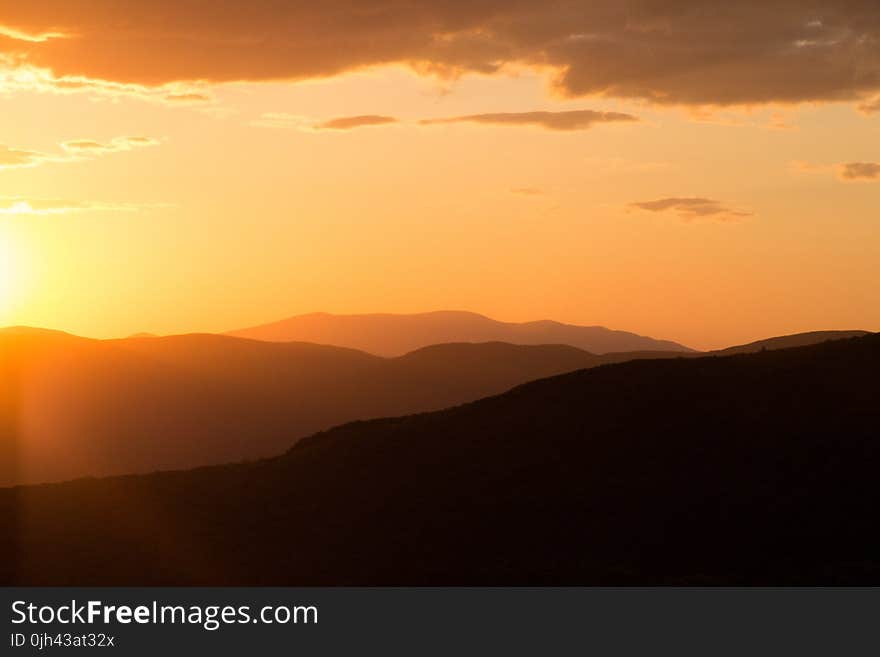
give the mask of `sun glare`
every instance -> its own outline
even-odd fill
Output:
[[[0,235],[0,324],[5,324],[3,314],[9,310],[12,300],[16,270],[14,259],[14,251],[8,236]]]

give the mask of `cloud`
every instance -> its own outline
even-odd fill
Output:
[[[838,164],[820,164],[804,161],[792,161],[789,166],[793,172],[805,174],[827,174],[836,171],[839,178],[846,182],[873,181],[880,181],[880,162],[853,162]]]
[[[187,104],[208,102],[212,101],[212,97],[208,94],[197,92],[173,92],[167,94],[163,97],[165,101],[172,103],[178,103]]]
[[[691,221],[703,218],[709,218],[719,221],[735,221],[752,215],[754,213],[727,208],[720,201],[701,197],[669,197],[650,201],[630,203],[628,207],[653,212],[673,212],[686,221]]]
[[[133,212],[167,206],[160,204],[113,203],[56,199],[47,199],[20,197],[0,197],[0,216],[15,216],[19,215],[36,216],[45,216],[60,215],[90,211]]]
[[[858,105],[858,109],[865,114],[872,114],[876,112],[880,112],[880,95],[866,100]]]
[[[98,154],[125,151],[129,151],[140,147],[153,146],[159,144],[159,141],[148,137],[135,136],[133,137],[120,137],[112,139],[110,142],[106,143],[86,139],[80,140],[73,140],[64,142],[60,145],[66,152],[77,154]]]
[[[316,125],[314,129],[323,130],[349,130],[357,127],[383,125],[397,122],[397,119],[388,116],[374,115],[359,115],[361,116],[343,117],[332,119]]]
[[[80,161],[108,153],[127,151],[142,147],[157,145],[159,141],[149,137],[137,136],[113,138],[110,142],[104,143],[88,139],[69,140],[60,144],[63,153],[52,154],[37,151],[14,148],[4,144],[0,144],[0,170],[4,169],[34,167],[46,162],[69,162]]]
[[[213,100],[212,96],[203,90],[201,85],[183,85],[176,83],[158,86],[150,86],[134,83],[128,83],[88,78],[83,76],[58,76],[50,69],[31,65],[23,62],[20,58],[4,55],[2,51],[2,39],[0,39],[0,94],[9,94],[19,92],[64,94],[86,94],[92,97],[102,99],[134,98],[139,100],[172,106],[203,105]]]
[[[347,117],[342,117],[326,120],[319,120],[295,114],[274,112],[262,114],[260,118],[251,125],[262,127],[293,129],[312,132],[317,131],[331,130],[342,131],[354,129],[359,127],[385,125],[399,122],[395,117],[376,115],[362,115]]]
[[[867,181],[880,180],[880,162],[851,162],[840,165],[840,177],[846,181]]]
[[[639,121],[637,117],[627,114],[615,112],[601,112],[590,110],[572,110],[570,111],[540,111],[509,113],[490,113],[470,115],[447,118],[426,119],[419,122],[423,125],[469,122],[496,125],[522,125],[537,126],[548,130],[563,131],[585,130],[598,123],[633,122]]]
[[[4,144],[0,144],[0,169],[4,169],[28,167],[33,167],[51,158],[51,156],[35,151],[12,148]]]
[[[29,33],[5,26],[0,25],[0,37],[5,37],[16,40],[34,43],[40,43],[45,42],[51,39],[66,38],[69,36],[62,33],[56,32],[44,32],[35,34]]]
[[[601,112],[590,110],[575,110],[571,111],[540,111],[509,113],[491,113],[442,118],[424,119],[419,121],[419,125],[427,125],[470,122],[506,126],[534,126],[556,131],[570,131],[587,129],[598,123],[635,122],[639,119],[632,115],[614,112]],[[398,123],[398,119],[390,116],[376,115],[362,115],[336,118],[322,121],[295,114],[274,112],[262,114],[252,125],[263,127],[295,129],[307,131],[340,130],[348,130],[360,127],[384,125]]]
[[[76,77],[152,87],[182,81],[294,80],[325,77],[376,65],[404,63],[419,70],[451,75],[467,72],[495,73],[511,67],[527,66],[549,71],[556,89],[566,96],[605,95],[672,104],[738,104],[843,100],[860,102],[880,92],[880,19],[875,0],[805,3],[800,0],[681,1],[677,2],[599,0],[575,2],[568,0],[413,0],[403,3],[387,0],[326,0],[321,3],[219,0],[210,3],[175,0],[129,3],[87,0],[46,0],[5,4],[3,19],[7,33],[0,43],[0,52],[63,78]]]

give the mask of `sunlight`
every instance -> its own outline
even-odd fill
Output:
[[[36,212],[29,203],[25,201],[18,201],[6,208],[0,209],[0,213],[7,214],[33,214]]]
[[[4,323],[3,313],[9,310],[10,308],[14,291],[14,283],[16,275],[15,254],[11,240],[8,235],[4,235],[0,234],[0,324]]]

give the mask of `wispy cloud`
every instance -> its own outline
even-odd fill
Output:
[[[15,40],[33,43],[42,43],[54,39],[68,38],[70,35],[64,33],[51,31],[36,33],[31,33],[6,26],[0,25],[0,36],[7,37]]]
[[[841,164],[839,168],[839,174],[842,179],[846,181],[871,181],[880,180],[880,162],[852,162]]]
[[[685,221],[691,221],[704,218],[725,222],[736,221],[754,215],[750,212],[730,208],[717,200],[701,197],[668,197],[654,200],[630,203],[628,207],[641,210],[658,213],[667,212],[672,212]]]
[[[880,95],[875,96],[875,97],[865,100],[856,107],[861,111],[866,114],[872,114],[880,111]]]
[[[115,138],[106,143],[88,139],[81,139],[65,141],[59,144],[62,153],[49,153],[26,149],[11,147],[5,144],[0,144],[0,170],[5,169],[34,167],[47,162],[72,162],[85,160],[109,153],[128,151],[143,147],[158,145],[159,141],[150,137],[133,136]]]
[[[143,203],[128,203],[58,199],[47,199],[24,197],[0,197],[0,215],[5,216],[17,215],[36,216],[44,216],[61,215],[93,211],[114,212],[132,212],[169,207],[167,204]]]
[[[125,136],[112,139],[110,142],[104,143],[87,139],[66,141],[61,144],[62,148],[69,153],[82,154],[99,154],[133,150],[136,148],[154,146],[160,143],[158,140],[148,137],[138,136]]]
[[[4,169],[30,167],[36,166],[41,163],[51,159],[50,155],[36,151],[14,148],[8,146],[4,144],[0,144],[0,169]]]
[[[196,92],[173,92],[167,94],[163,97],[165,101],[172,103],[187,104],[194,104],[211,102],[213,100],[212,96],[206,93]]]
[[[398,122],[396,118],[388,116],[376,115],[358,115],[360,116],[341,117],[322,122],[314,126],[317,130],[348,130],[360,127],[369,126],[385,125]]]
[[[533,126],[555,131],[571,131],[588,129],[597,124],[610,123],[630,123],[640,121],[637,117],[629,114],[614,112],[605,112],[590,110],[572,110],[568,111],[540,111],[518,112],[487,113],[441,118],[424,119],[418,123],[425,125],[460,123],[476,123],[503,126]]]
[[[177,83],[153,86],[136,83],[111,81],[78,75],[57,75],[50,69],[27,64],[21,58],[5,56],[0,49],[0,94],[9,94],[19,92],[68,95],[82,94],[101,99],[132,98],[148,102],[174,106],[195,106],[200,107],[213,104],[214,97],[200,85]]]
[[[377,115],[361,115],[346,117],[340,117],[322,120],[290,113],[273,112],[262,114],[258,120],[254,121],[252,125],[263,127],[287,129],[293,129],[310,132],[323,131],[345,131],[363,127],[378,126],[398,123],[398,119],[389,116]]]

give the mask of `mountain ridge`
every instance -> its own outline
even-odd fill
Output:
[[[297,439],[346,421],[432,410],[495,394],[525,381],[598,364],[602,358],[567,346],[443,345],[395,358],[384,358],[349,348],[298,342],[274,343],[211,334],[96,340],[39,331],[0,332],[0,485],[191,467],[265,457],[279,453]]]
[[[99,476],[193,467],[274,456],[298,439],[349,421],[435,410],[497,394],[524,382],[575,370],[638,359],[694,358],[703,354],[654,351],[593,354],[568,345],[514,345],[502,342],[433,344],[396,357],[385,358],[354,349],[302,342],[270,342],[212,334],[185,334],[173,336],[94,340],[54,331],[18,327],[0,332],[0,485],[64,480],[86,475]],[[828,332],[793,336],[798,341],[829,338]],[[770,349],[793,339],[787,335],[783,341],[765,340]],[[760,350],[756,343],[730,349],[751,351]]]
[[[869,331],[859,330],[824,330],[805,332],[773,337],[711,351],[710,353],[718,355],[727,355],[739,353],[748,353],[765,349],[776,349],[811,345],[831,340],[845,339],[855,337],[862,337],[871,333]]]
[[[528,322],[502,322],[477,313],[462,311],[433,311],[422,313],[405,314],[383,313],[340,315],[322,312],[298,315],[262,325],[231,331],[225,334],[271,341],[302,340],[347,346],[384,356],[399,355],[432,344],[451,342],[484,342],[497,341],[515,344],[568,344],[596,354],[625,351],[641,351],[654,350],[687,352],[694,351],[681,344],[599,326],[583,326],[566,324],[552,320],[540,320]]]

